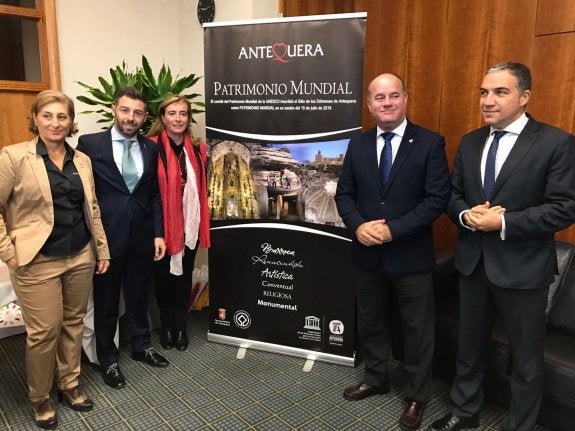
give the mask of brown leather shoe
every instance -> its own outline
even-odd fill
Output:
[[[49,399],[44,399],[46,400],[36,401],[33,402],[34,412],[34,420],[37,426],[41,428],[52,430],[57,428],[58,422],[57,416],[55,411]]]
[[[76,386],[69,389],[63,389],[57,391],[58,402],[62,403],[65,397],[69,405],[73,410],[85,412],[93,410],[93,403],[91,399],[78,387],[80,386]]]
[[[412,401],[407,404],[399,420],[399,427],[403,430],[408,431],[412,431],[416,430],[421,426],[423,414],[424,407],[422,402],[416,401]]]
[[[373,386],[368,385],[365,383],[361,382],[345,389],[343,393],[343,396],[346,400],[355,401],[361,400],[370,396],[378,394],[384,394],[389,392],[389,385]]]

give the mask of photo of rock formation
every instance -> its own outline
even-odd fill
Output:
[[[248,143],[213,139],[208,141],[209,153],[209,179],[210,217],[214,219],[271,219],[325,224],[343,227],[333,199],[348,140],[318,143],[270,144]]]

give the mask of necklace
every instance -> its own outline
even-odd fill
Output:
[[[177,156],[178,160],[178,164],[180,168],[181,179],[182,185],[186,185],[185,184],[187,180],[187,174],[186,163],[184,158],[185,156],[185,152],[182,146],[181,150]]]

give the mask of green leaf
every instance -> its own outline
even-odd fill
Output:
[[[142,57],[142,67],[143,75],[151,88],[156,86],[156,82],[151,68],[149,63],[147,59],[143,54]]]
[[[192,94],[184,95],[184,97],[187,97],[185,98],[191,101],[197,97],[201,96],[200,95],[199,93],[193,93]]]
[[[96,101],[85,96],[80,96],[77,96],[77,100],[79,100],[79,101],[89,105],[96,106],[100,104],[100,102]],[[94,111],[89,111],[92,112]]]
[[[100,83],[102,86],[104,92],[108,94],[112,93],[113,89],[111,84],[102,77],[98,77],[98,79]]]
[[[185,76],[173,75],[170,67],[163,63],[158,75],[154,74],[147,58],[142,54],[142,65],[130,70],[124,60],[120,65],[112,66],[109,70],[111,81],[103,77],[97,77],[100,88],[78,81],[78,85],[84,88],[91,97],[80,95],[76,99],[91,106],[101,106],[98,111],[84,111],[80,114],[94,114],[99,115],[98,123],[105,123],[109,126],[113,121],[113,116],[110,109],[115,100],[115,95],[120,88],[127,85],[133,86],[141,91],[148,104],[149,114],[147,119],[142,128],[142,133],[148,131],[155,119],[158,106],[166,97],[177,94],[183,96],[192,103],[192,122],[195,123],[194,114],[204,113],[205,103],[196,100],[202,94],[194,93],[184,94],[186,90],[195,85],[201,78],[193,73]]]

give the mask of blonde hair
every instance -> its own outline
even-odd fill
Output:
[[[149,137],[160,135],[164,128],[162,118],[165,114],[167,107],[175,103],[183,102],[187,105],[188,119],[188,123],[186,126],[185,132],[189,135],[191,141],[195,146],[199,145],[199,140],[194,138],[191,127],[192,117],[192,108],[191,103],[185,96],[177,95],[170,95],[162,101],[158,108],[157,114],[155,120],[150,129],[147,135]]]
[[[31,114],[28,118],[28,129],[37,136],[39,132],[34,120],[34,116],[38,114],[43,107],[51,103],[61,103],[66,105],[71,121],[71,126],[67,136],[70,137],[78,132],[78,127],[76,122],[74,121],[75,117],[75,112],[73,100],[58,90],[44,90],[37,95],[32,104],[31,109]]]

